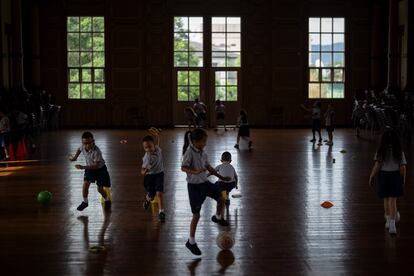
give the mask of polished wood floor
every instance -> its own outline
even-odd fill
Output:
[[[97,190],[90,186],[89,207],[82,212],[75,210],[81,200],[82,174],[67,159],[67,155],[73,153],[80,144],[81,130],[61,131],[46,133],[40,138],[38,151],[34,157],[38,162],[16,163],[0,169],[0,275],[274,275],[410,275],[414,270],[412,259],[414,244],[414,203],[412,167],[412,150],[407,149],[408,175],[406,194],[398,203],[402,221],[397,225],[399,237],[391,238],[384,229],[382,203],[367,185],[377,137],[357,139],[351,130],[336,130],[334,147],[323,146],[318,147],[309,142],[310,132],[304,129],[288,130],[252,129],[253,150],[233,148],[236,132],[209,131],[207,150],[211,164],[218,164],[222,152],[228,150],[233,154],[233,163],[239,175],[241,198],[232,198],[228,218],[236,241],[232,251],[220,251],[215,242],[215,238],[221,229],[209,220],[215,209],[215,203],[208,199],[203,207],[196,238],[203,253],[200,259],[193,256],[184,246],[188,236],[191,217],[184,173],[180,172],[181,152],[184,129],[163,130],[161,144],[164,154],[167,221],[163,224],[158,223],[156,205],[153,211],[144,211],[141,205],[143,194],[143,178],[138,174],[143,154],[140,141],[145,132],[126,130],[93,130],[97,144],[103,152],[111,175],[113,196],[113,206],[110,214],[103,211]],[[47,208],[36,202],[37,192],[47,189],[53,193],[53,200]],[[326,210],[319,205],[326,200],[331,201],[335,206]],[[94,245],[103,245],[105,250],[95,253],[88,250]],[[121,139],[127,139],[127,144],[120,144]],[[340,153],[343,148],[348,152]]]

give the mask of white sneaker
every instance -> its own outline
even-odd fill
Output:
[[[390,223],[389,226],[389,234],[393,235],[397,234],[397,232],[396,228],[395,223]]]
[[[391,220],[387,219],[385,224],[385,228],[388,229],[389,229],[390,225],[390,221]]]

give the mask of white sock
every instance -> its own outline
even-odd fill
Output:
[[[83,198],[83,202],[88,203],[88,199],[89,198],[85,197]]]
[[[387,223],[390,219],[390,216],[388,215],[385,216]]]
[[[220,214],[216,214],[216,217],[219,221],[221,219],[221,215]]]
[[[193,237],[189,237],[189,243],[193,245],[194,244],[196,243],[195,238]]]
[[[159,212],[159,213],[164,212],[164,209],[160,209]]]
[[[390,227],[395,227],[395,219],[390,219],[389,222]]]

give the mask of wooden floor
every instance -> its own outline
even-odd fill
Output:
[[[42,135],[34,163],[20,163],[0,168],[0,275],[268,275],[370,275],[377,274],[410,275],[414,270],[412,259],[414,244],[414,208],[412,151],[407,149],[408,181],[405,196],[398,202],[402,220],[398,225],[398,238],[391,238],[384,229],[382,203],[367,185],[377,138],[357,139],[351,130],[336,130],[334,147],[315,147],[309,141],[311,132],[305,129],[287,130],[253,129],[254,149],[233,149],[236,131],[220,132],[209,131],[207,150],[211,164],[218,164],[222,151],[229,150],[233,156],[233,163],[239,175],[241,198],[232,198],[228,217],[236,242],[231,252],[218,250],[215,240],[220,228],[210,221],[216,203],[209,199],[204,203],[196,238],[203,255],[197,259],[184,246],[188,236],[191,216],[184,174],[180,170],[182,144],[184,129],[163,130],[161,146],[164,154],[167,221],[163,225],[157,221],[157,210],[144,211],[141,204],[143,195],[143,179],[139,174],[143,152],[140,141],[145,131],[97,130],[93,132],[107,162],[112,181],[113,207],[110,213],[103,212],[98,192],[91,186],[88,208],[79,213],[76,208],[82,199],[81,192],[83,173],[74,168],[74,164],[67,161],[67,155],[73,153],[80,144],[81,130],[51,132]],[[47,208],[36,203],[37,192],[47,189],[53,193],[53,200]],[[90,252],[89,247],[102,244],[106,249],[99,253]],[[326,199],[335,205],[330,209],[324,209],[320,205]],[[128,139],[128,144],[121,144],[120,139]],[[343,149],[348,151],[344,154],[339,151]]]

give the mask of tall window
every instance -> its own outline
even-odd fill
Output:
[[[309,75],[309,87],[308,94],[309,98],[344,98],[345,68],[345,22],[344,18],[309,18],[309,59],[308,63]]]
[[[212,67],[241,67],[241,30],[240,17],[212,17],[212,50]]]
[[[105,99],[105,52],[104,17],[89,17],[67,17],[67,56],[68,78],[68,99]]]
[[[198,68],[203,67],[203,17],[174,17],[174,65],[177,69],[177,97],[178,101],[194,101],[194,99],[200,97],[200,72]]]

